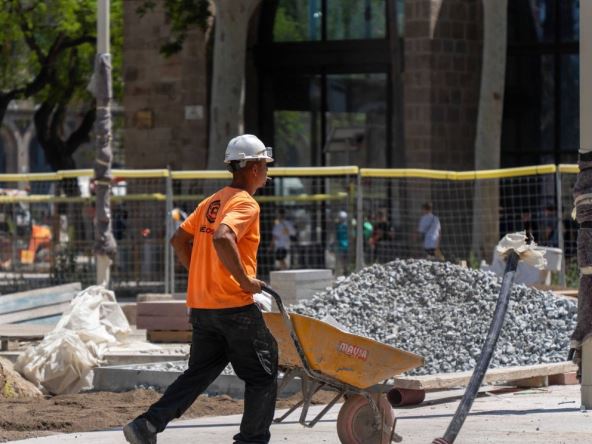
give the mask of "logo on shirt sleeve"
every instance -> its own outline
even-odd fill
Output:
[[[216,200],[216,201],[211,202],[206,212],[206,218],[208,222],[213,224],[215,221],[217,217],[220,206],[220,200]]]

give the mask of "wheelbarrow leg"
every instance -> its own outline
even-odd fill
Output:
[[[278,396],[288,385],[288,384],[298,376],[301,375],[301,371],[298,369],[290,369],[285,373],[280,384],[279,385],[277,390]]]
[[[304,402],[301,413],[299,423],[306,426],[306,419],[313,396],[326,384],[315,381],[308,377],[304,376],[302,379],[302,386],[303,398]]]
[[[302,389],[303,397],[298,403],[291,407],[288,411],[278,418],[275,418],[273,422],[276,423],[280,423],[296,410],[304,404],[303,410],[304,414],[304,422],[305,420],[307,411],[313,396],[326,384],[310,383],[315,385],[314,392],[308,396],[307,393],[308,383],[304,381],[311,380],[305,375],[301,375],[302,381]],[[303,424],[302,414],[301,413],[300,423]]]
[[[306,424],[303,424],[307,427],[312,428],[337,402],[344,394],[344,392],[339,392],[325,407],[313,420]]]

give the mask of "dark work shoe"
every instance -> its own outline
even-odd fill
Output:
[[[157,434],[156,429],[149,421],[144,418],[137,418],[123,427],[123,432],[127,442],[133,444],[157,444]]]

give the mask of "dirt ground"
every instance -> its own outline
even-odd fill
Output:
[[[150,390],[134,390],[126,393],[100,392],[89,392],[72,395],[63,395],[39,399],[18,399],[12,400],[0,399],[0,442],[4,442],[49,435],[58,432],[66,433],[99,430],[121,426],[145,410],[148,406],[159,398],[160,394]],[[224,396],[211,397],[201,396],[185,414],[184,418],[238,414],[242,413],[243,401]],[[298,394],[290,398],[278,401],[277,409],[286,408],[294,404],[300,399]],[[327,403],[335,394],[328,392],[319,392],[315,398],[315,403],[322,404]]]

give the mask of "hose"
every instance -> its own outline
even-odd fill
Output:
[[[467,416],[488,368],[498,339],[502,328],[509,303],[513,283],[520,256],[513,250],[511,250],[507,260],[502,282],[500,292],[493,317],[487,337],[483,346],[482,351],[467,388],[451,422],[448,427],[443,438],[436,438],[431,444],[453,444]]]

